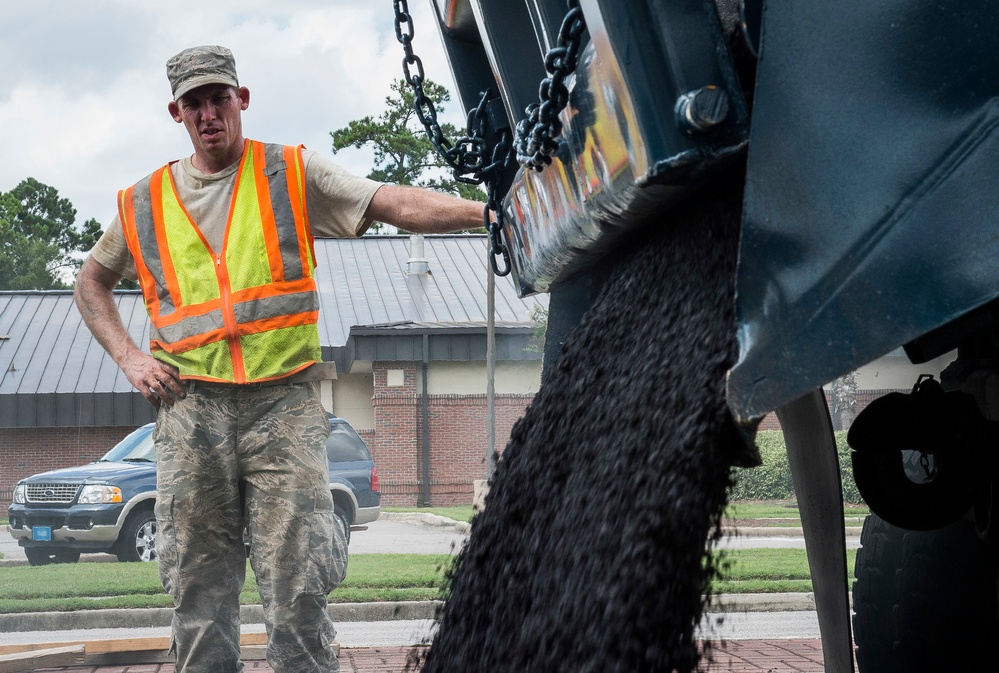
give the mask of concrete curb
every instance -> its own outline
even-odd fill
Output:
[[[457,533],[467,534],[471,528],[471,524],[467,522],[460,522],[441,516],[429,513],[411,512],[382,512],[378,519],[417,523],[440,527],[453,527]],[[767,526],[765,527],[748,527],[728,528],[724,529],[726,535],[737,537],[803,537],[803,528],[791,526]],[[862,527],[856,526],[846,526],[845,531],[846,537],[860,537]]]
[[[724,535],[734,537],[787,537],[804,538],[803,527],[793,527],[773,526],[771,527],[740,527],[736,529],[724,529]],[[860,538],[862,527],[846,527],[844,530],[847,538]]]
[[[461,522],[445,517],[429,513],[411,512],[381,512],[379,516],[379,520],[403,521],[401,522],[418,523],[440,527],[453,527],[457,533],[466,534],[470,532],[471,524],[467,522]]]
[[[137,628],[170,626],[173,614],[173,608],[133,608],[129,609],[110,609],[12,614],[0,614],[0,632],[52,631],[103,628]],[[355,622],[433,619],[439,606],[440,601],[414,601],[410,602],[394,602],[335,604],[329,605],[329,612],[334,622]],[[241,621],[245,624],[263,624],[262,605],[243,605],[240,610]]]
[[[134,608],[130,609],[110,609],[12,614],[0,614],[0,632],[56,631],[101,628],[142,628],[171,626],[173,608]],[[441,601],[414,601],[410,602],[396,602],[332,604],[328,607],[334,623],[434,619]],[[710,612],[748,612],[815,611],[814,594],[807,593],[753,594],[722,594],[714,597],[710,607]],[[242,624],[263,624],[263,614],[261,605],[244,605],[240,610]]]

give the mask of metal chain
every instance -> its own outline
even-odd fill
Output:
[[[586,29],[585,20],[578,0],[567,0],[568,11],[562,22],[558,37],[558,45],[549,50],[545,59],[545,67],[550,76],[541,81],[539,93],[539,103],[532,103],[526,108],[527,117],[517,125],[515,143],[518,161],[526,168],[540,171],[550,164],[559,147],[558,137],[562,134],[563,125],[558,116],[568,104],[569,94],[565,81],[576,68],[582,35]]]
[[[479,105],[468,113],[465,135],[452,143],[444,135],[437,118],[436,104],[424,91],[425,75],[421,59],[411,49],[414,30],[407,0],[393,0],[396,37],[404,49],[403,70],[406,82],[413,88],[415,111],[430,140],[440,155],[452,170],[454,179],[465,184],[485,184],[488,198],[483,212],[484,224],[489,233],[491,266],[496,275],[505,276],[511,272],[510,254],[502,238],[504,217],[497,185],[512,155],[508,129],[503,131],[490,156],[490,163],[486,165],[487,147],[486,139],[488,91],[483,92]],[[498,266],[497,258],[503,259],[503,267]],[[490,217],[490,211],[495,212],[495,218]]]

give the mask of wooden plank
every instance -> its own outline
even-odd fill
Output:
[[[74,645],[70,646],[50,648],[25,652],[5,654],[0,655],[0,673],[21,673],[41,668],[47,668],[78,665],[84,664],[85,658],[85,647],[81,645]]]

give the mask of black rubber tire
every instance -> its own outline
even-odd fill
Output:
[[[909,531],[893,526],[872,514],[865,521],[855,566],[854,603],[854,635],[859,673],[942,673],[953,671],[989,670],[994,663],[990,644],[999,630],[999,605],[996,588],[996,564],[976,534],[970,521],[962,520],[940,530],[921,532]]]
[[[33,566],[46,565],[54,563],[74,563],[78,562],[81,554],[79,551],[68,548],[56,547],[25,547],[24,551],[29,564]]]
[[[853,603],[854,609],[853,624],[857,663],[861,673],[877,671],[889,672],[886,662],[891,661],[894,639],[894,629],[895,582],[900,563],[903,531],[889,524],[874,514],[865,519],[861,535],[861,546],[857,552],[855,566],[856,581],[853,586]]]
[[[56,563],[78,563],[81,556],[81,552],[77,550],[66,548],[62,548],[53,551],[53,561]]]
[[[345,512],[337,506],[334,510],[335,515],[339,520],[343,527],[347,544],[349,545],[351,534],[350,522]]]
[[[155,548],[156,526],[155,514],[150,510],[141,510],[130,515],[123,527],[116,545],[115,554],[120,562],[153,562],[157,560],[157,556]]]
[[[25,547],[24,550],[29,565],[34,566],[49,565],[52,561],[52,560],[49,550],[45,548],[35,547]]]

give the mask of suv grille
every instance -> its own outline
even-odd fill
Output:
[[[75,498],[80,486],[79,484],[45,483],[39,484],[27,484],[26,495],[27,501],[37,503],[72,503]]]

